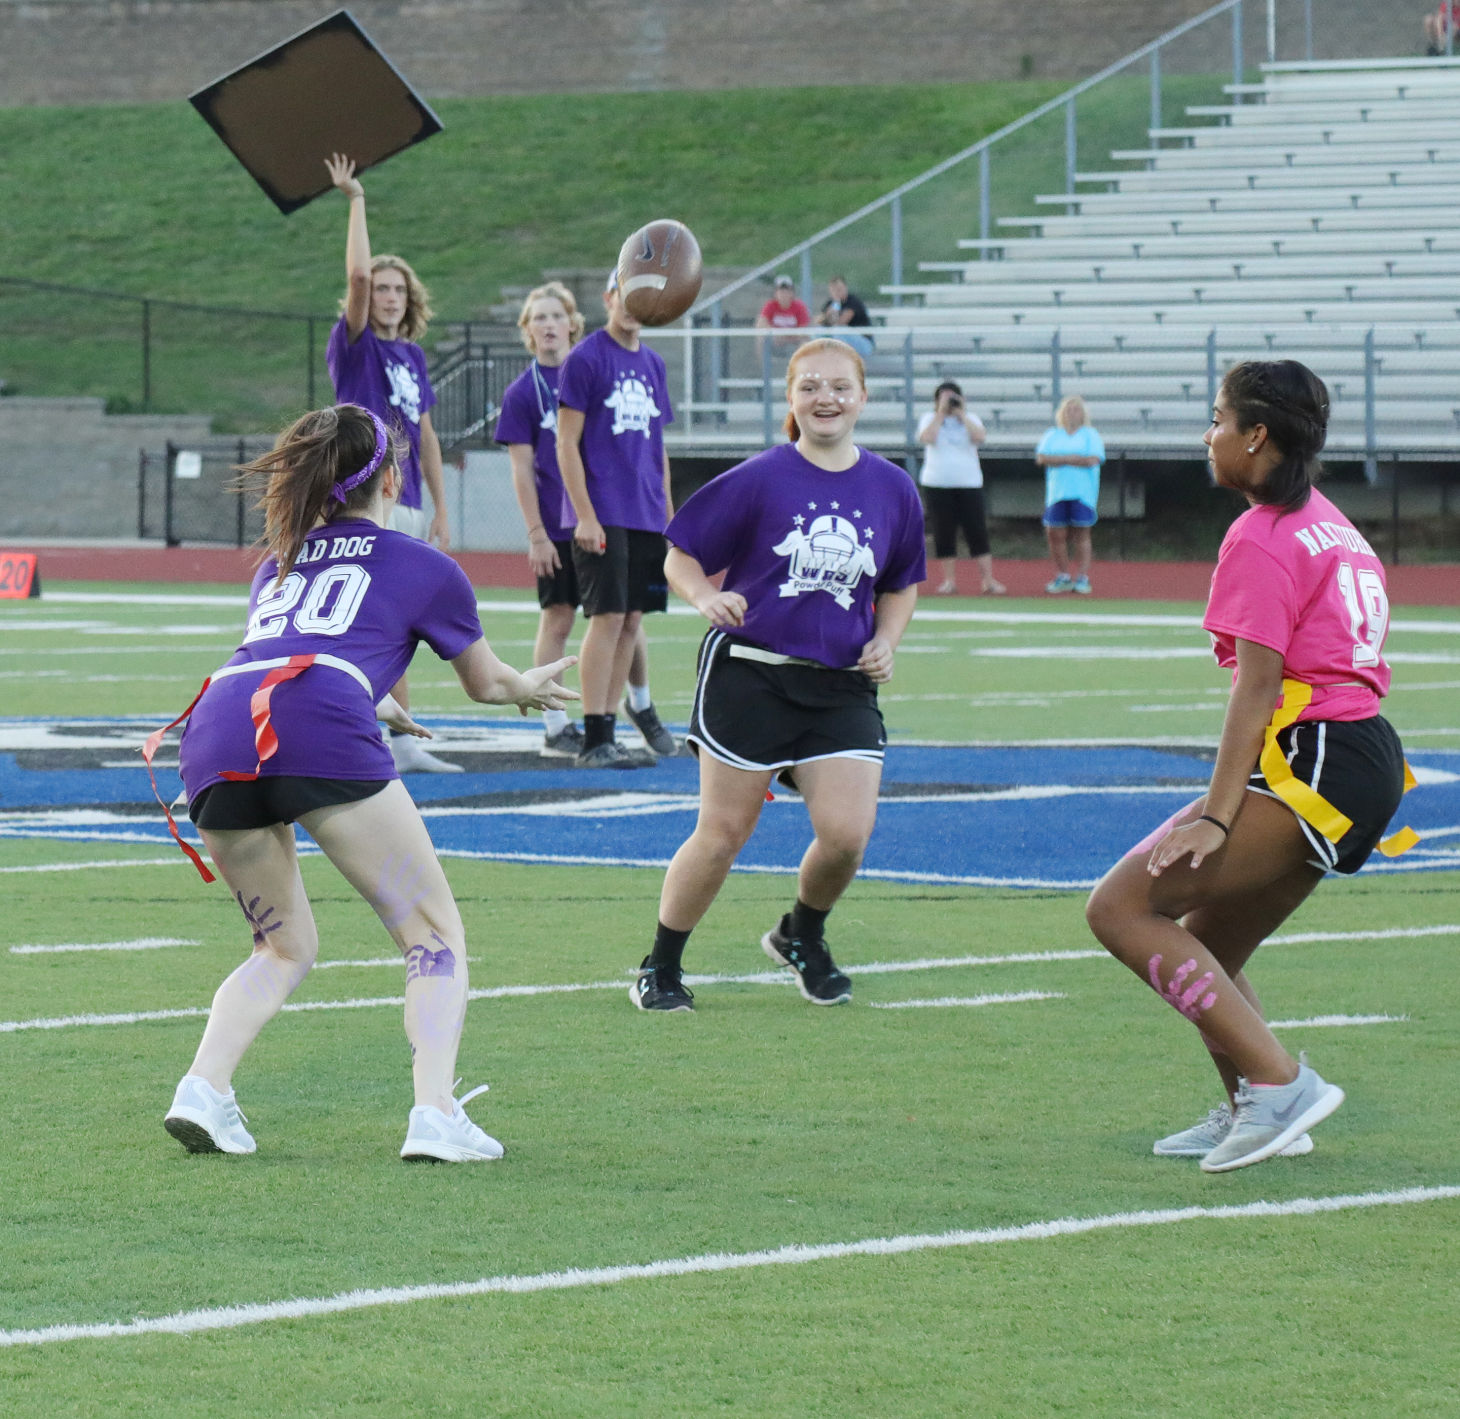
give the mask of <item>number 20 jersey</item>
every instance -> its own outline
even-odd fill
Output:
[[[357,780],[390,779],[398,774],[375,717],[375,706],[405,672],[420,641],[445,660],[456,658],[483,634],[470,581],[453,559],[426,543],[361,519],[333,522],[308,534],[294,567],[280,585],[272,557],[261,566],[252,583],[247,631],[228,668],[316,653],[346,662],[359,674],[320,662],[273,690],[270,708],[280,747],[260,768],[261,776],[298,775]],[[250,700],[267,671],[261,663],[259,670],[215,677],[189,718],[180,746],[180,766],[189,801],[228,771],[253,771],[258,759]]]
[[[1258,643],[1283,655],[1283,675],[1314,687],[1312,701],[1299,720],[1353,721],[1377,715],[1380,700],[1388,691],[1392,674],[1381,652],[1390,619],[1383,567],[1370,545],[1333,503],[1314,489],[1303,507],[1287,514],[1272,506],[1254,506],[1235,520],[1222,542],[1203,625],[1210,633],[1219,665],[1236,666],[1236,638]]]

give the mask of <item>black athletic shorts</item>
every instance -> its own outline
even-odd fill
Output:
[[[201,828],[216,830],[246,830],[293,822],[312,810],[364,800],[383,790],[392,780],[347,780],[319,777],[280,775],[248,781],[226,781],[204,788],[189,804],[189,817]]]
[[[770,664],[732,654],[737,645],[754,652],[757,648],[733,641],[721,630],[711,629],[699,650],[697,683],[688,736],[690,746],[732,766],[749,771],[776,771],[818,759],[845,757],[881,763],[887,738],[873,682],[861,671],[823,668],[804,663]]]
[[[575,542],[572,549],[578,589],[584,614],[590,616],[631,612],[664,612],[667,608],[668,589],[664,569],[668,545],[662,533],[608,526],[604,528],[606,550],[600,554],[589,553]]]
[[[1312,864],[1322,870],[1352,875],[1361,868],[1383,836],[1404,792],[1404,756],[1397,733],[1382,715],[1363,720],[1301,722],[1278,732],[1278,742],[1294,773],[1352,821],[1353,825],[1336,844],[1299,816],[1298,823],[1314,852]],[[1248,790],[1276,798],[1259,766],[1249,778]]]
[[[558,605],[577,606],[580,600],[573,551],[572,538],[553,542],[560,561],[556,571],[550,575],[537,577],[537,592],[540,607],[544,609]]]
[[[987,529],[984,493],[982,488],[924,486],[924,491],[929,521],[933,534],[935,557],[952,558],[956,556],[957,532],[961,527],[971,556],[976,558],[990,553],[990,543]]]

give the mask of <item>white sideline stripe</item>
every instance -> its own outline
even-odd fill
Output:
[[[891,1009],[965,1007],[980,1007],[989,1005],[1068,998],[1064,993],[1030,991],[1005,994],[993,994],[968,997],[947,997],[889,1002],[872,1002],[872,1008]]]
[[[1392,928],[1374,931],[1352,932],[1313,932],[1288,934],[1267,938],[1267,944],[1286,944],[1352,940],[1380,940],[1448,935],[1460,933],[1460,925],[1436,925],[1432,926],[1409,928]]]
[[[48,945],[19,945],[8,948],[11,954],[26,955],[57,953],[75,953],[101,951],[144,951],[179,946],[191,946],[200,944],[197,940],[161,937],[157,938],[142,938],[133,940],[95,943],[68,943]]]
[[[843,966],[847,975],[882,975],[974,966],[1112,959],[1104,949],[1082,949],[944,958],[922,958],[901,962],[875,962]],[[92,1014],[0,1021],[0,1033],[93,1026],[121,1025],[185,1018],[207,1017],[208,1007],[188,1007],[168,1010]],[[507,985],[469,990],[467,998],[471,1001],[626,989],[626,979],[575,983]],[[1298,942],[1343,939],[1378,939],[1449,934],[1460,931],[1460,927],[1447,926],[1350,933],[1312,933],[1270,938],[1270,942]],[[286,1002],[280,1013],[294,1013],[404,1006],[404,995],[307,1002]],[[784,969],[748,973],[728,974],[685,974],[685,980],[691,987],[707,984],[789,984],[792,976]],[[400,963],[384,959],[320,963],[325,965],[364,966]],[[1322,1017],[1335,1022],[1342,1017]],[[1309,1022],[1285,1022],[1292,1026]]]
[[[1299,1019],[1271,1021],[1268,1026],[1273,1029],[1290,1028],[1346,1026],[1357,1026],[1387,1023],[1405,1023],[1411,1018],[1407,1015],[1387,1015],[1381,1014],[1359,1015],[1330,1014]]]
[[[142,866],[173,866],[189,861],[179,853],[176,857],[169,857],[158,859],[144,859],[100,860],[14,866],[0,866],[0,873],[14,874],[21,873],[35,873],[135,867]],[[0,836],[34,836],[18,834],[0,834]]]
[[[154,1318],[0,1331],[0,1346],[39,1345],[73,1340],[122,1338],[150,1334],[182,1335],[427,1301],[493,1294],[522,1295],[619,1284],[624,1282],[757,1269],[777,1265],[797,1265],[861,1256],[879,1257],[1081,1235],[1095,1232],[1193,1222],[1306,1217],[1366,1208],[1409,1205],[1460,1198],[1460,1186],[1443,1185],[1372,1193],[1300,1198],[1280,1203],[1262,1201],[1231,1206],[1174,1208],[1041,1221],[1006,1227],[893,1236],[817,1245],[796,1244],[748,1252],[723,1252],[644,1263],[481,1278],[476,1281],[354,1290],[324,1297],[184,1311]]]

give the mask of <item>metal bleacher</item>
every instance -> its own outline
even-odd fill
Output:
[[[1062,394],[1081,393],[1107,442],[1159,456],[1199,437],[1221,370],[1251,356],[1292,356],[1312,365],[1328,382],[1333,398],[1329,448],[1356,456],[1460,452],[1460,137],[1460,61],[1444,59],[1269,63],[1259,84],[1225,85],[1231,103],[1188,108],[1189,125],[1151,128],[1150,147],[1113,152],[1111,170],[1076,173],[1073,191],[1035,199],[1036,214],[999,219],[999,234],[958,243],[963,257],[920,262],[921,281],[880,287],[871,375],[924,406],[940,378],[956,377],[990,427],[990,446],[1028,446],[1049,423],[1052,403]],[[889,440],[906,429],[906,411],[876,392],[863,422]],[[741,417],[754,424],[754,404]]]

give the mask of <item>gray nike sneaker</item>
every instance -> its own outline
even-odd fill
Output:
[[[1155,1156],[1186,1158],[1203,1158],[1225,1139],[1231,1128],[1232,1114],[1230,1106],[1225,1102],[1210,1111],[1205,1119],[1192,1127],[1159,1140],[1152,1146]],[[1303,1156],[1313,1151],[1313,1145],[1310,1135],[1304,1133],[1281,1150],[1281,1156]]]
[[[1344,1101],[1345,1094],[1338,1086],[1327,1084],[1304,1060],[1300,1060],[1298,1077],[1287,1086],[1254,1086],[1242,1079],[1237,1092],[1235,1117],[1227,1137],[1201,1160],[1200,1167],[1205,1172],[1223,1172],[1255,1164],[1276,1155],[1313,1125],[1331,1115]]]

